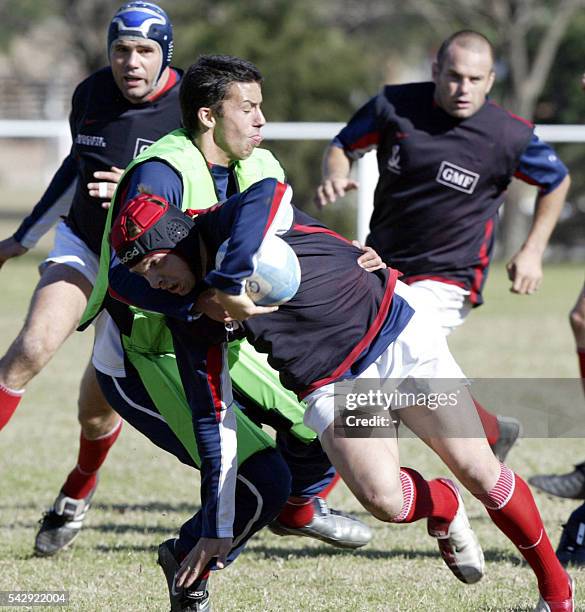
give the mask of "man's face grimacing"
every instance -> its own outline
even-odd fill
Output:
[[[433,63],[433,79],[435,83],[435,102],[447,113],[455,118],[464,119],[472,116],[482,107],[494,81],[493,64],[491,54],[487,45],[472,49],[459,46],[455,40],[446,52],[441,66]]]
[[[114,42],[110,51],[110,62],[114,80],[124,97],[133,104],[145,103],[163,84],[157,84],[157,78],[162,64],[162,52],[160,46],[150,39],[129,38],[120,38]]]
[[[185,260],[173,252],[155,252],[146,256],[137,264],[131,268],[131,272],[138,274],[146,279],[152,288],[165,290],[178,295],[183,296],[190,292],[195,287],[196,281],[195,275]]]
[[[261,128],[265,125],[266,121],[261,109],[262,99],[261,85],[256,82],[235,82],[230,85],[227,96],[222,102],[219,111],[214,112],[215,125],[214,130],[214,140],[217,147],[225,156],[223,164],[227,165],[234,161],[247,159],[262,141]],[[221,160],[215,162],[222,164]]]

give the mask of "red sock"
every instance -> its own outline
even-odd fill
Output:
[[[474,398],[472,398],[474,403],[486,435],[489,444],[492,446],[499,440],[499,425],[496,416],[484,409],[482,405]]]
[[[313,498],[290,497],[287,501],[278,517],[278,521],[287,526],[295,528],[306,526],[312,520],[314,515]]]
[[[317,494],[317,496],[323,499],[326,499],[331,492],[335,487],[341,479],[338,473],[336,472],[332,480],[322,491]]]
[[[454,518],[458,508],[458,500],[453,488],[442,479],[435,479],[427,481],[416,471],[410,468],[401,467],[400,476],[403,495],[403,506],[400,513],[392,522],[410,523],[423,518],[435,518],[442,521],[450,522]]]
[[[7,424],[17,407],[24,393],[24,389],[16,391],[8,388],[1,384],[0,385],[0,431]]]
[[[314,516],[314,511],[313,498],[294,497],[290,497],[286,503],[278,517],[278,521],[287,526],[296,528],[305,526],[310,523]],[[337,472],[332,480],[317,496],[322,499],[326,499],[327,497],[341,479]]]
[[[540,593],[548,601],[559,601],[569,597],[569,585],[566,573],[556,556],[544,527],[533,497],[527,484],[506,466],[502,464],[500,476],[494,488],[486,495],[477,495],[484,505],[493,521],[498,527],[516,546],[536,574]]]
[[[120,434],[122,423],[122,418],[110,432],[101,437],[94,440],[89,440],[81,433],[77,466],[71,471],[61,491],[67,496],[76,499],[81,499],[88,496],[90,492],[95,486],[97,482],[97,472],[105,460],[110,449],[113,445]]]

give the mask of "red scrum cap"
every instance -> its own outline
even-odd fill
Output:
[[[194,224],[189,217],[162,197],[151,194],[142,193],[129,200],[117,217],[113,224],[110,236],[111,244],[122,264],[130,268],[136,265],[147,255],[154,252],[168,252],[175,249],[178,243],[187,238]]]

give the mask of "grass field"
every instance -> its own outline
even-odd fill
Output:
[[[77,444],[76,403],[78,381],[90,351],[91,333],[75,334],[47,368],[30,385],[16,415],[0,437],[0,590],[69,590],[71,610],[168,610],[165,581],[154,561],[157,544],[173,534],[182,521],[196,510],[199,477],[126,426],[102,471],[101,483],[86,526],[73,548],[53,560],[32,557],[32,545],[41,513],[52,501],[75,459]],[[362,516],[375,530],[375,539],[365,548],[351,555],[306,539],[280,538],[267,532],[257,535],[237,563],[212,578],[214,610],[420,611],[532,610],[538,597],[533,575],[506,539],[492,527],[480,503],[466,495],[468,512],[484,548],[487,564],[486,576],[478,585],[466,587],[456,580],[438,558],[435,542],[427,536],[423,522],[406,526],[385,525],[368,517],[342,485],[331,494],[331,504]],[[472,314],[464,329],[452,336],[451,347],[467,374],[477,377],[576,377],[578,369],[566,317],[584,277],[579,267],[548,267],[544,285],[537,297],[523,298],[509,294],[501,263],[495,265],[488,283],[487,305]],[[8,264],[1,272],[0,353],[4,352],[22,322],[36,276],[37,257],[30,255]],[[531,440],[524,440],[509,456],[509,466],[527,476],[535,472],[563,470],[585,457],[583,440]],[[417,440],[405,440],[402,445],[403,461],[432,478],[446,471]],[[536,495],[554,545],[558,540],[562,522],[576,504]],[[0,222],[1,238],[17,224],[11,217]],[[585,573],[574,570],[578,594],[585,589]]]

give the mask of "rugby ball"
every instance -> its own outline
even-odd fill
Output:
[[[294,297],[300,285],[301,274],[299,262],[293,250],[284,240],[274,235],[269,235],[263,241],[260,248],[254,257],[254,272],[245,281],[245,289],[247,294],[256,305],[282,305]],[[219,248],[216,257],[216,268],[220,267],[225,255],[229,241],[228,238]]]

